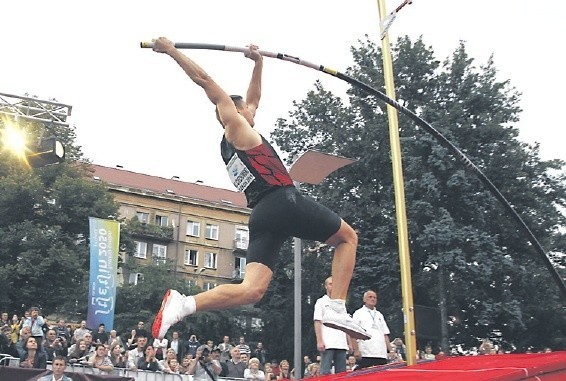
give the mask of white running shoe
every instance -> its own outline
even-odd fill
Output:
[[[171,326],[183,319],[181,313],[183,309],[184,299],[187,297],[174,290],[168,290],[163,299],[161,307],[156,317],[152,326],[152,334],[154,338],[162,339],[165,335]]]
[[[344,332],[354,339],[367,340],[371,339],[371,335],[363,328],[356,323],[353,319],[346,311],[344,306],[341,307],[333,305],[335,303],[331,303],[325,306],[322,322],[325,326],[339,330]],[[340,308],[340,311],[336,310]]]

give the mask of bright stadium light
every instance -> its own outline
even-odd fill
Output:
[[[27,144],[26,132],[20,128],[10,123],[5,123],[5,128],[1,131],[2,141],[2,147],[7,150],[11,152],[18,157],[22,159],[26,158]]]

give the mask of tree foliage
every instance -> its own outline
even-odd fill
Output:
[[[444,300],[450,317],[449,337],[451,344],[470,348],[478,345],[478,338],[489,337],[497,340],[509,349],[546,346],[564,347],[566,321],[561,307],[558,290],[528,241],[496,200],[475,176],[469,173],[434,138],[414,126],[402,113],[399,117],[399,136],[401,141],[414,299],[417,305],[436,307]],[[435,58],[433,50],[420,39],[413,41],[407,37],[399,39],[393,49],[397,99],[431,124],[467,155],[501,191],[523,218],[546,249],[563,275],[566,262],[563,227],[566,221],[563,214],[566,198],[564,162],[557,160],[543,161],[539,155],[539,147],[521,142],[514,124],[519,120],[521,110],[518,105],[520,95],[508,80],[499,81],[493,59],[478,67],[468,55],[463,43],[442,63]],[[401,298],[397,234],[387,115],[385,107],[375,97],[355,88],[349,89],[346,102],[317,83],[301,102],[296,102],[287,119],[279,119],[272,137],[289,158],[310,148],[359,160],[356,164],[341,169],[319,186],[306,190],[339,213],[358,230],[360,243],[350,299],[351,309],[360,306],[362,293],[369,288],[377,290],[381,296],[380,307],[393,327],[395,335],[402,335]],[[377,89],[384,87],[380,50],[369,39],[352,48],[355,65],[347,70],[348,74]],[[439,290],[439,284],[446,284],[445,290]]]
[[[70,153],[65,163],[36,169],[31,169],[22,161],[2,150],[0,166],[0,212],[3,217],[0,221],[0,280],[3,292],[0,296],[0,304],[5,309],[20,314],[31,306],[40,306],[44,314],[59,313],[70,318],[85,312],[89,266],[88,241],[88,217],[112,218],[117,215],[117,206],[103,185],[88,180],[88,165],[75,161],[81,157],[80,147],[73,146],[74,128],[61,129],[61,138]],[[41,129],[35,125],[28,129],[33,136]]]

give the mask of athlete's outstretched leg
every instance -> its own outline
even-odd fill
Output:
[[[208,291],[200,293],[194,296],[185,296],[174,290],[169,290],[164,297],[161,308],[157,315],[152,328],[152,333],[154,337],[160,338],[164,337],[169,327],[181,320],[185,317],[199,311],[225,309],[237,306],[258,302],[264,296],[272,277],[272,271],[266,265],[255,262],[247,264],[245,276],[243,282],[239,284],[226,284],[218,286]]]

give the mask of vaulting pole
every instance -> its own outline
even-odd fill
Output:
[[[466,169],[474,173],[484,185],[501,204],[515,221],[521,231],[525,234],[549,272],[559,289],[563,300],[566,301],[566,285],[548,257],[541,245],[527,225],[498,189],[473,162],[443,135],[430,124],[408,109],[378,90],[356,79],[329,67],[315,64],[287,54],[258,50],[262,56],[279,59],[308,67],[328,74],[338,78],[375,96],[387,104],[393,107],[412,120],[418,126],[422,128],[436,138],[440,144],[453,154],[455,158],[461,161]],[[239,52],[243,53],[248,52],[250,48],[203,43],[174,43],[175,47],[181,49],[200,49]],[[145,48],[153,48],[153,42],[141,42],[140,47]]]

